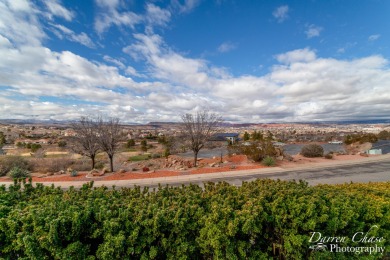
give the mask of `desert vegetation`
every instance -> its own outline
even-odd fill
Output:
[[[322,157],[324,154],[324,150],[322,146],[317,144],[310,144],[303,146],[300,153],[304,156],[307,157],[311,158],[318,157]]]

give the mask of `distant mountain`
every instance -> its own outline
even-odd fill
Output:
[[[360,120],[353,120],[331,121],[317,121],[285,122],[278,122],[256,123],[236,123],[224,122],[220,125],[223,127],[249,127],[258,125],[273,124],[316,124],[320,125],[327,124],[337,124],[341,125],[350,124],[390,124],[390,119],[364,119]],[[51,119],[49,120],[27,119],[0,119],[0,124],[32,124],[55,125],[68,125],[75,122],[75,120],[55,120]],[[182,123],[180,122],[159,122],[150,122],[145,124],[133,123],[130,122],[122,123],[124,125],[136,125],[140,126],[144,125],[147,126],[160,127],[172,125],[177,125]]]

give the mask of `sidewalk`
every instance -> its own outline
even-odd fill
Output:
[[[288,168],[276,167],[264,168],[248,170],[231,171],[223,172],[200,174],[184,175],[164,177],[129,180],[122,180],[102,181],[94,180],[94,187],[104,186],[111,187],[114,185],[117,187],[131,187],[135,185],[156,185],[160,183],[164,185],[171,183],[190,182],[206,182],[215,179],[222,179],[228,177],[230,178],[235,177],[241,177],[249,175],[258,174],[260,175],[265,174],[280,173],[292,171],[312,169],[320,169],[332,167],[379,162],[382,161],[390,160],[390,154],[383,155],[353,160],[336,162],[332,161],[328,162],[311,164]],[[56,186],[60,186],[65,189],[71,187],[80,188],[83,184],[91,182],[89,181],[76,181],[70,182],[63,181],[61,182],[33,182],[36,183],[41,183],[46,186],[50,186],[53,184]],[[7,187],[13,182],[0,182],[0,185],[6,185]]]

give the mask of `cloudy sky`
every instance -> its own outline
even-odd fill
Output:
[[[145,123],[152,121],[179,121],[181,114],[206,109],[220,113],[227,122],[280,122],[390,118],[390,1],[382,0],[273,1],[209,0],[153,0],[149,1],[127,0],[85,0],[81,1],[55,0],[0,0],[0,119],[52,119],[61,120],[76,119],[83,115],[101,114],[118,117],[124,122]]]

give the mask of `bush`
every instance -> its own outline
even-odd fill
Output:
[[[135,146],[135,140],[133,139],[129,139],[126,144],[126,148],[130,148]]]
[[[263,141],[259,142],[253,142],[249,145],[242,145],[237,148],[239,149],[232,148],[232,150],[237,150],[239,153],[244,154],[249,158],[253,160],[254,161],[259,162],[263,160],[264,158],[268,157],[272,157],[277,155],[277,151],[275,147],[273,145],[271,141]]]
[[[70,173],[71,178],[72,177],[74,177],[78,176],[78,172],[76,170],[72,170]]]
[[[324,157],[324,158],[329,159],[333,159],[333,154],[331,153],[327,153]]]
[[[305,157],[313,158],[316,157],[322,157],[324,152],[324,151],[323,147],[317,144],[310,144],[303,146],[301,150],[301,154]]]
[[[274,158],[268,156],[266,157],[262,160],[262,164],[266,166],[274,166],[275,164],[276,163]]]
[[[62,140],[58,142],[58,147],[62,147],[61,148],[66,146],[67,144],[67,142],[63,140]]]
[[[0,157],[0,176],[5,176],[12,168],[17,167],[18,167],[27,171],[31,169],[31,165],[30,165],[29,161],[24,158],[20,156],[3,156],[5,157]]]
[[[29,177],[30,175],[28,171],[28,170],[21,168],[17,166],[14,166],[8,173],[8,175],[14,179],[25,178]]]
[[[75,161],[69,158],[42,158],[38,159],[32,160],[33,167],[32,167],[34,172],[57,172],[62,170],[66,170],[69,166],[70,167],[74,162]]]

